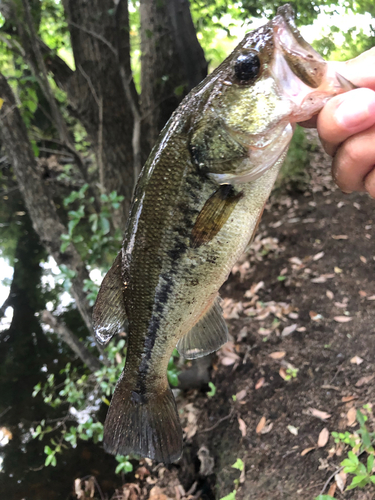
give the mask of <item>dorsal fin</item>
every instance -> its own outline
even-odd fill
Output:
[[[107,344],[115,334],[119,333],[123,330],[126,319],[126,314],[123,293],[123,283],[121,269],[121,264],[122,252],[120,251],[115,260],[112,266],[107,273],[102,283],[94,306],[93,315],[93,326],[96,338],[101,344]]]
[[[217,296],[212,305],[209,309],[193,328],[183,337],[179,341],[177,345],[177,349],[182,356],[188,359],[193,359],[207,355],[217,350],[228,341],[228,329],[222,314],[222,310],[220,304],[220,298]]]

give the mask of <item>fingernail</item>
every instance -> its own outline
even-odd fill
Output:
[[[357,89],[347,94],[344,99],[335,111],[334,116],[338,124],[347,129],[354,129],[362,126],[365,128],[375,122],[375,93],[369,89]]]

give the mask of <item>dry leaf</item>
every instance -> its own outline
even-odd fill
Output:
[[[332,483],[328,491],[328,495],[333,498],[334,498],[335,493],[337,488],[337,484],[336,483]]]
[[[334,271],[337,275],[338,274],[342,273],[342,269],[336,266],[334,267]]]
[[[247,427],[245,423],[242,419],[238,417],[239,428],[242,436],[245,437],[246,435]]]
[[[285,357],[286,353],[285,351],[275,351],[277,352],[270,353],[269,356],[270,357],[275,360],[277,360],[281,359]]]
[[[360,296],[364,298],[365,296],[366,298],[367,294],[365,291],[361,290],[358,292]]]
[[[334,319],[336,322],[341,323],[346,323],[352,321],[353,318],[349,316],[335,316]]]
[[[362,256],[360,256],[360,260],[365,264],[367,263],[367,261],[366,257]]]
[[[322,315],[314,311],[310,311],[309,314],[310,318],[314,321],[320,321],[323,317]]]
[[[261,434],[265,434],[270,432],[271,431],[273,427],[273,423],[271,422],[262,429]]]
[[[356,424],[356,409],[355,407],[351,407],[347,413],[347,426],[351,427],[352,426]]]
[[[331,415],[324,411],[321,411],[317,409],[313,408],[309,408],[309,413],[313,416],[322,420],[330,419]]]
[[[324,447],[327,443],[329,439],[329,432],[327,428],[323,428],[319,435],[317,444],[319,448],[320,448]]]
[[[352,358],[351,358],[350,362],[354,364],[360,365],[363,361],[363,359],[356,355]]]
[[[324,256],[324,252],[322,251],[318,253],[312,257],[313,261],[316,261],[320,259]]]
[[[341,472],[335,475],[335,480],[340,491],[343,492],[345,488],[346,483],[347,475],[345,472],[341,471]]]
[[[291,434],[295,435],[296,437],[298,434],[298,430],[300,429],[292,425],[288,425],[287,428]]]
[[[256,383],[255,386],[255,390],[256,390],[260,389],[264,384],[265,380],[265,378],[264,377],[260,378]]]
[[[281,333],[282,338],[283,337],[287,336],[291,334],[296,330],[298,325],[296,324],[292,324],[292,325],[285,327]]]
[[[358,398],[357,397],[357,396],[352,395],[350,396],[343,396],[341,400],[342,402],[346,403],[351,401]]]
[[[346,235],[332,235],[332,238],[336,240],[347,240],[348,238],[348,236]]]
[[[244,389],[240,391],[236,394],[236,401],[240,401],[245,398],[245,397],[247,393],[247,391],[248,390]]]
[[[326,293],[327,298],[330,298],[328,299],[333,300],[334,296],[333,292],[329,290],[327,290]]]
[[[260,420],[256,428],[256,433],[259,434],[261,433],[266,424],[266,418],[264,415]]]
[[[371,381],[372,381],[375,376],[375,374],[367,376],[365,376],[360,378],[355,385],[356,387],[360,387],[364,385],[366,385]]]
[[[306,455],[313,450],[317,449],[314,447],[308,447],[310,448],[306,448],[301,452],[301,456],[305,456]]]
[[[279,373],[280,377],[284,379],[285,380],[287,375],[286,370],[284,367],[281,367],[279,371]]]
[[[371,295],[373,296],[367,297],[367,300],[374,301],[375,299],[375,295]]]
[[[168,496],[163,493],[161,488],[157,486],[154,486],[151,490],[149,495],[149,499],[147,500],[168,500]]]

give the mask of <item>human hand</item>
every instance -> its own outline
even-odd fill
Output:
[[[366,191],[375,199],[375,47],[356,58],[343,63],[337,63],[337,72],[357,86],[362,87],[334,97],[325,106],[317,117],[316,126],[324,148],[327,153],[333,157],[332,168],[332,174],[335,181],[342,191],[348,193],[354,191]]]

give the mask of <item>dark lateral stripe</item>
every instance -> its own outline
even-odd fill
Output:
[[[223,184],[215,192],[207,201],[198,216],[192,230],[191,239],[190,243],[192,248],[196,248],[211,241],[216,235],[227,221],[238,202],[243,196],[243,192],[236,192],[233,186],[229,184]]]

